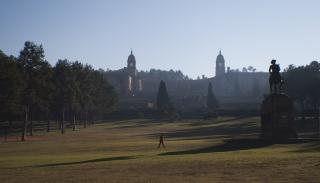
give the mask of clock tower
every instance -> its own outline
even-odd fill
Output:
[[[225,72],[225,61],[223,55],[222,56],[221,51],[220,49],[219,54],[216,59],[216,71],[215,75],[218,76],[223,75]]]
[[[131,96],[135,96],[139,94],[143,90],[142,87],[142,81],[139,77],[137,73],[136,64],[136,60],[134,55],[133,54],[132,50],[131,48],[131,52],[129,56],[128,55],[126,72],[127,76],[127,83],[128,95]]]
[[[127,71],[129,76],[134,77],[136,76],[136,62],[135,57],[132,52],[132,48],[131,50],[131,53],[128,58],[127,63]]]

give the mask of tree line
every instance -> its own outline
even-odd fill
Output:
[[[143,79],[150,79],[167,80],[189,80],[190,78],[186,75],[181,72],[183,71],[177,70],[175,71],[171,69],[168,71],[156,69],[151,69],[148,71],[141,71],[138,73],[142,80]]]
[[[49,126],[50,120],[59,120],[61,133],[65,133],[66,120],[71,121],[73,130],[76,130],[76,120],[83,119],[83,124],[85,128],[89,122],[102,117],[108,113],[117,100],[117,97],[113,87],[107,82],[102,73],[92,68],[92,66],[76,61],[72,62],[66,59],[60,60],[52,67],[46,60],[43,47],[30,41],[26,41],[18,57],[8,56],[0,50],[0,121],[7,121],[10,127],[13,121],[21,121],[22,125],[22,140],[26,139],[28,124],[31,128],[30,133],[32,136],[32,122],[36,120],[47,121]]]
[[[311,110],[315,116],[317,120],[319,115],[320,95],[320,63],[316,61],[312,61],[310,64],[303,66],[297,66],[291,65],[285,69],[283,75],[285,83],[286,89],[285,87],[286,93],[295,100],[299,107],[300,112],[304,120],[306,110]]]

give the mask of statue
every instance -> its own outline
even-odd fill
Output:
[[[294,129],[293,125],[294,117],[294,109],[293,100],[287,95],[282,91],[284,82],[280,74],[280,65],[276,64],[276,60],[272,60],[269,69],[270,76],[269,80],[270,88],[270,95],[266,96],[262,103],[261,108],[261,131],[260,135],[263,139],[275,141],[284,141],[297,138],[297,134]]]
[[[278,87],[280,84],[279,90],[283,90],[282,89],[284,82],[280,74],[280,68],[279,64],[276,64],[276,60],[272,60],[269,68],[270,78],[269,76],[270,93],[277,93],[278,91]]]

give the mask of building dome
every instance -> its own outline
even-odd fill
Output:
[[[221,51],[219,51],[219,54],[216,59],[217,64],[218,62],[223,63],[225,62],[223,55],[222,56]]]
[[[129,56],[128,55],[127,66],[127,71],[129,76],[134,77],[136,76],[136,71],[137,73],[136,66],[136,62],[135,57],[132,52],[132,48],[131,51],[131,52]]]
[[[130,62],[135,63],[136,62],[135,57],[132,52],[132,49],[131,52],[129,56],[128,57],[128,63],[132,63]]]
[[[220,49],[219,54],[216,59],[216,76],[223,75],[225,72],[225,61],[223,55],[222,56],[221,51]]]

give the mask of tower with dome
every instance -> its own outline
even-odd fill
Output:
[[[220,49],[219,54],[216,59],[216,71],[215,75],[218,76],[224,75],[225,73],[225,61],[223,55],[222,56],[221,51]]]
[[[135,57],[133,54],[132,48],[130,54],[128,57],[127,62],[127,66],[126,70],[127,74],[127,85],[128,95],[133,96],[137,95],[138,93],[142,91],[142,82],[139,78],[137,74],[136,61]]]

